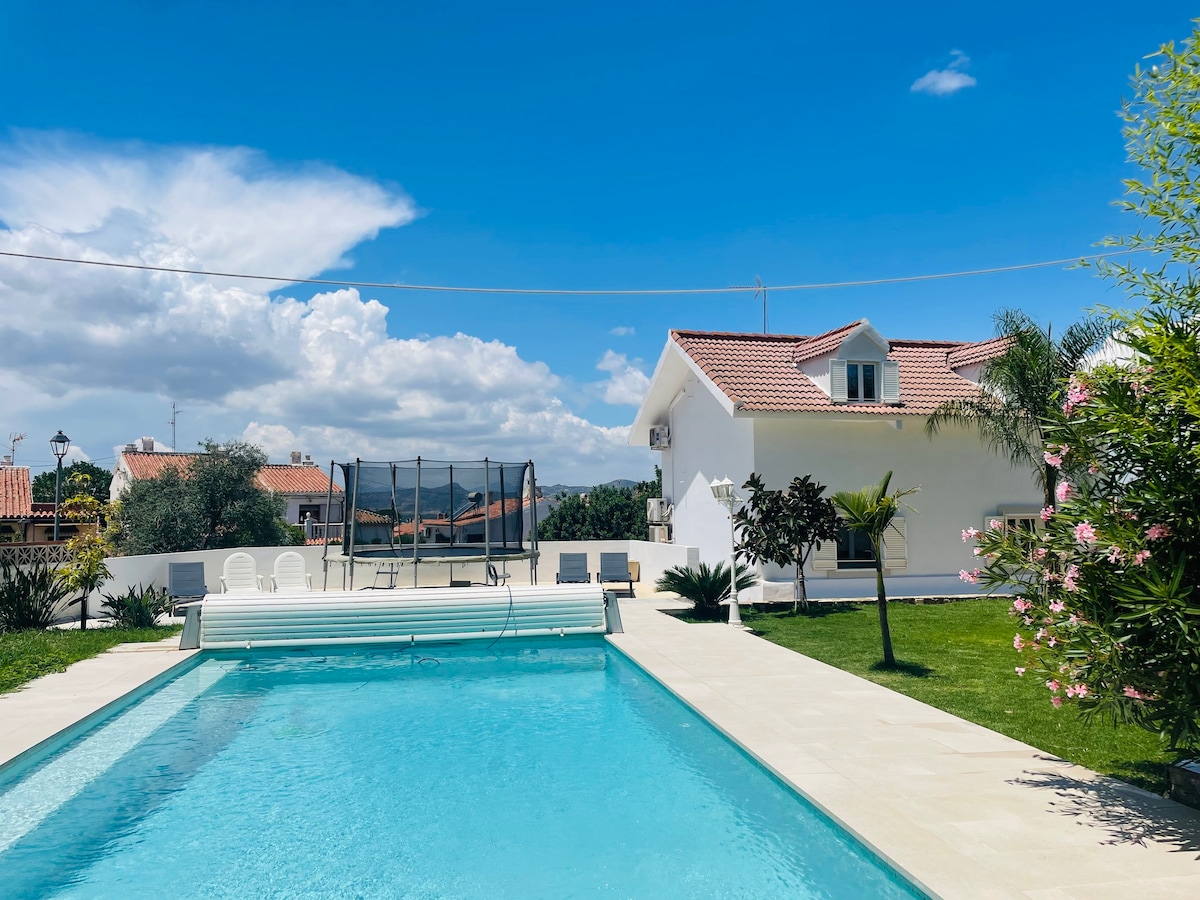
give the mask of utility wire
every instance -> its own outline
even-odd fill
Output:
[[[132,270],[192,275],[214,278],[229,278],[299,284],[391,290],[458,293],[578,296],[629,295],[686,295],[744,293],[756,293],[760,291],[799,291],[909,283],[967,277],[1069,265],[1135,253],[1168,249],[1164,247],[1146,246],[1041,262],[921,275],[838,282],[773,285],[732,286],[715,288],[635,289],[537,289],[431,285],[302,278],[242,273],[220,272],[152,265],[72,258],[4,251],[0,251],[0,256],[23,259]]]

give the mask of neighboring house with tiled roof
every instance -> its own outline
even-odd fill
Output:
[[[671,331],[631,430],[630,443],[661,449],[665,499],[673,504],[673,541],[699,547],[701,560],[711,563],[729,559],[730,545],[728,514],[711,496],[710,481],[728,476],[739,491],[752,471],[761,474],[770,489],[783,489],[793,477],[810,474],[833,492],[872,484],[892,469],[892,488],[922,487],[909,501],[919,513],[904,510],[884,552],[891,593],[897,596],[970,592],[957,573],[977,565],[959,532],[997,517],[1028,519],[1038,511],[1040,495],[1029,473],[1015,469],[983,446],[975,430],[950,426],[931,441],[923,432],[927,417],[942,401],[976,396],[981,368],[1007,349],[1003,339],[974,342],[931,340],[888,340],[864,319],[816,336]],[[873,570],[856,536],[844,535],[836,546],[828,542],[811,562],[807,586],[811,597],[874,596]],[[766,566],[767,593],[789,590],[793,572]]]
[[[35,503],[32,499],[32,482],[30,468],[21,466],[0,465],[0,543],[42,543],[53,541],[54,503]],[[60,520],[59,540],[67,540],[83,530],[95,530],[95,526]]]
[[[328,474],[297,452],[292,452],[290,464],[267,464],[260,469],[255,479],[257,486],[281,496],[286,502],[284,518],[287,523],[304,526],[307,521],[317,525],[343,522],[343,491],[337,483],[332,483],[332,504],[330,500],[331,481]],[[133,444],[127,445],[118,458],[110,491],[113,497],[119,497],[133,480],[158,478],[169,468],[177,469],[185,478],[191,465],[202,454],[155,451],[153,439],[143,438],[141,448]]]

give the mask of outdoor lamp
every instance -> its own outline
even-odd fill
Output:
[[[730,518],[731,552],[729,615],[728,624],[733,627],[740,628],[744,627],[740,615],[739,605],[737,599],[736,556],[736,544],[734,514],[734,505],[743,499],[735,495],[733,483],[726,477],[720,480],[715,479],[710,483],[710,488],[714,497],[718,502],[727,507]]]
[[[57,460],[56,471],[56,489],[54,513],[53,540],[57,542],[60,538],[60,508],[61,500],[62,461],[70,447],[70,440],[60,429],[50,440],[51,449]]]

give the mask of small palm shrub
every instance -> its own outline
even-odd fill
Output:
[[[721,620],[727,614],[719,604],[730,596],[730,573],[726,564],[722,562],[711,568],[702,561],[697,569],[680,566],[670,568],[654,583],[657,590],[677,593],[683,599],[693,602],[692,613],[696,618],[717,621]],[[739,563],[736,570],[737,587],[739,591],[752,586],[757,582],[757,576],[744,565]]]
[[[72,590],[61,576],[59,571],[42,562],[26,567],[19,567],[5,560],[0,565],[0,633],[48,628],[67,606],[65,602]]]
[[[172,605],[167,590],[153,587],[143,588],[140,584],[115,597],[105,593],[103,608],[115,626],[127,628],[149,628],[155,626],[159,617],[167,613]]]

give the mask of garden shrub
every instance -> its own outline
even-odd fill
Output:
[[[103,608],[115,626],[126,628],[149,628],[155,626],[159,617],[169,612],[172,604],[167,590],[150,586],[144,589],[140,584],[115,597],[105,593]]]
[[[0,561],[0,633],[47,628],[63,613],[71,589],[57,570],[42,562],[24,567],[19,567],[7,561]]]

